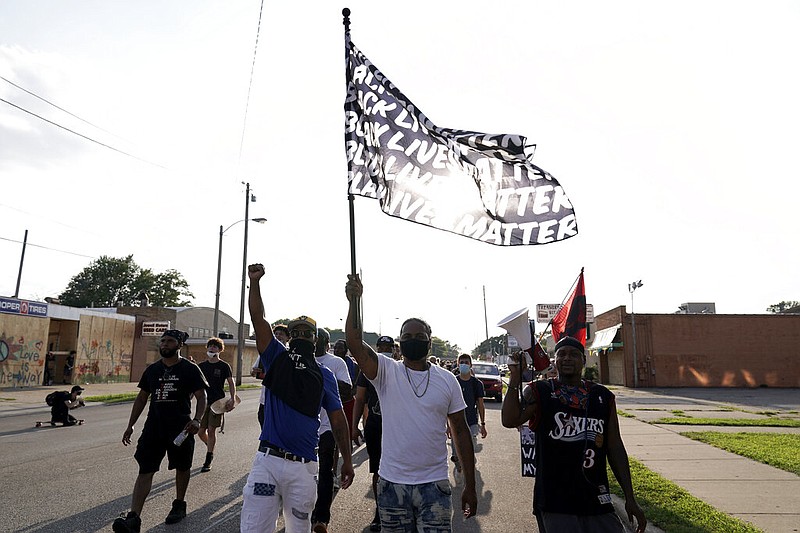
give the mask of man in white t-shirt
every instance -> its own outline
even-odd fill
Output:
[[[438,533],[451,531],[451,489],[448,477],[448,456],[446,430],[449,425],[463,469],[464,487],[461,497],[462,507],[465,518],[476,515],[477,497],[475,488],[474,452],[471,434],[465,418],[465,402],[455,376],[441,367],[429,364],[427,357],[431,342],[431,328],[423,319],[411,318],[402,323],[399,337],[403,359],[398,361],[376,352],[362,340],[361,320],[357,315],[363,287],[358,275],[349,275],[345,293],[350,303],[346,327],[346,338],[351,352],[364,374],[374,385],[380,401],[383,420],[382,451],[378,485],[378,506],[383,532],[407,531],[411,529]]]
[[[338,457],[336,450],[336,444],[329,418],[325,409],[320,409],[319,443],[318,448],[319,472],[316,503],[310,519],[315,532],[326,532],[331,518],[330,512],[334,491],[334,474],[335,462]],[[328,368],[335,376],[342,401],[348,401],[353,395],[350,374],[346,363],[343,359],[328,352],[330,348],[330,333],[324,328],[318,328],[315,357],[319,365]]]
[[[284,324],[278,324],[273,327],[274,337],[285,346],[288,346],[290,338],[287,326]],[[259,402],[260,402],[257,416],[259,423],[259,427],[263,427],[266,392],[266,387],[262,385],[261,392]],[[262,381],[265,376],[260,358],[258,358],[251,370],[251,375]]]

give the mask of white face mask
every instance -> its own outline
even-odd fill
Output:
[[[219,353],[220,352],[215,352],[209,351],[208,350],[207,355],[209,358],[213,358],[217,356]]]

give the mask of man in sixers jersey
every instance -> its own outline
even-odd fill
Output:
[[[534,491],[534,512],[541,533],[551,533],[564,531],[590,533],[601,532],[623,532],[623,526],[614,511],[608,486],[606,459],[625,494],[625,509],[632,524],[636,516],[637,533],[645,532],[646,519],[634,496],[628,459],[619,431],[614,394],[603,386],[581,378],[586,356],[584,346],[573,337],[563,337],[556,345],[556,367],[559,377],[532,382],[524,387],[522,403],[519,398],[520,376],[519,353],[513,355],[509,367],[510,377],[508,391],[502,406],[502,422],[505,427],[515,428],[528,423],[536,435],[536,479]]]

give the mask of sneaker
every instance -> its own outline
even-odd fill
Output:
[[[369,531],[373,532],[377,532],[381,531],[381,525],[379,513],[377,509],[376,509],[374,518],[372,522],[370,523],[369,527]]]
[[[113,522],[112,529],[115,533],[140,533],[141,519],[134,511],[129,511],[125,517],[121,516],[119,517]]]
[[[174,499],[172,504],[172,508],[170,512],[167,516],[165,520],[165,524],[174,524],[179,522],[186,517],[186,501]]]
[[[328,533],[327,524],[326,524],[322,522],[317,522],[314,526],[312,530],[313,533]]]
[[[211,469],[211,464],[213,460],[214,455],[210,452],[206,453],[206,458],[204,464],[202,465],[201,472],[209,472]]]

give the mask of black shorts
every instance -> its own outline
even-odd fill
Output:
[[[186,471],[191,469],[194,452],[194,436],[190,434],[180,446],[176,446],[172,443],[177,434],[170,436],[154,432],[149,432],[145,428],[137,443],[137,447],[134,457],[139,465],[139,474],[147,474],[157,472],[165,455],[168,457],[168,470]]]
[[[364,438],[369,458],[369,473],[377,473],[379,468],[381,453],[382,426],[375,427],[368,426],[364,428]]]

